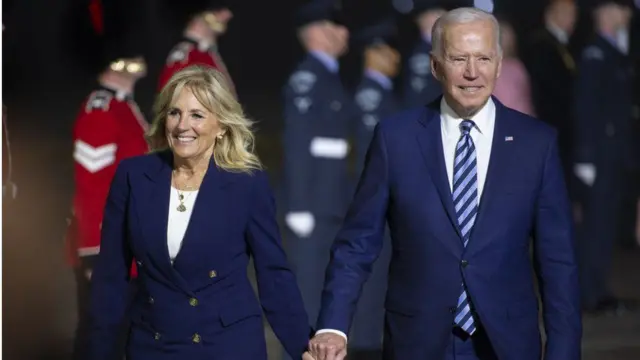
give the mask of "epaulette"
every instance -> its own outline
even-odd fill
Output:
[[[171,51],[167,59],[167,65],[172,65],[175,63],[179,63],[183,64],[187,62],[189,57],[189,53],[193,50],[194,44],[184,41],[175,46]]]
[[[97,90],[92,92],[87,101],[85,108],[85,112],[88,113],[92,112],[93,110],[97,110],[108,111],[111,101],[113,98],[113,94],[106,90]]]

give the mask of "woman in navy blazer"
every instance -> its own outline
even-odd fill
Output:
[[[92,276],[91,324],[88,360],[109,359],[117,341],[118,328],[125,316],[129,316],[132,323],[127,348],[127,360],[266,360],[267,356],[261,309],[287,352],[294,358],[301,358],[312,332],[295,279],[281,245],[274,202],[267,178],[258,159],[252,152],[253,136],[250,126],[223,75],[218,70],[190,67],[174,75],[159,95],[155,108],[156,117],[149,134],[149,141],[154,152],[147,155],[127,159],[119,165],[112,183],[104,213],[101,251]],[[131,305],[127,294],[130,264],[135,257],[138,268],[138,290]],[[249,256],[254,259],[259,295],[258,302],[247,275]]]

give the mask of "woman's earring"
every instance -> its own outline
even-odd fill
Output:
[[[219,134],[215,137],[219,140],[222,140],[223,136],[222,134]]]

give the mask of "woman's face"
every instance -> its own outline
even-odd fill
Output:
[[[212,153],[216,140],[216,136],[223,134],[218,120],[214,114],[209,111],[199,102],[190,89],[184,87],[179,95],[171,105],[168,112],[165,126],[167,141],[174,155],[184,159],[197,158]]]

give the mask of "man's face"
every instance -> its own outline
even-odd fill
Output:
[[[389,77],[393,78],[398,74],[400,67],[400,56],[397,50],[390,46],[386,44],[382,45],[379,45],[371,49],[368,53],[370,57],[371,61],[373,61],[378,71]]]
[[[572,34],[574,30],[577,17],[577,8],[574,2],[567,1],[562,1],[555,4],[553,10],[552,8],[555,24],[568,34]]]
[[[461,116],[469,116],[475,114],[486,102],[493,92],[496,80],[499,75],[501,66],[501,58],[492,23],[488,21],[477,21],[469,23],[448,25],[444,30],[442,54],[436,54],[431,58],[433,76],[441,82],[446,100]]]

